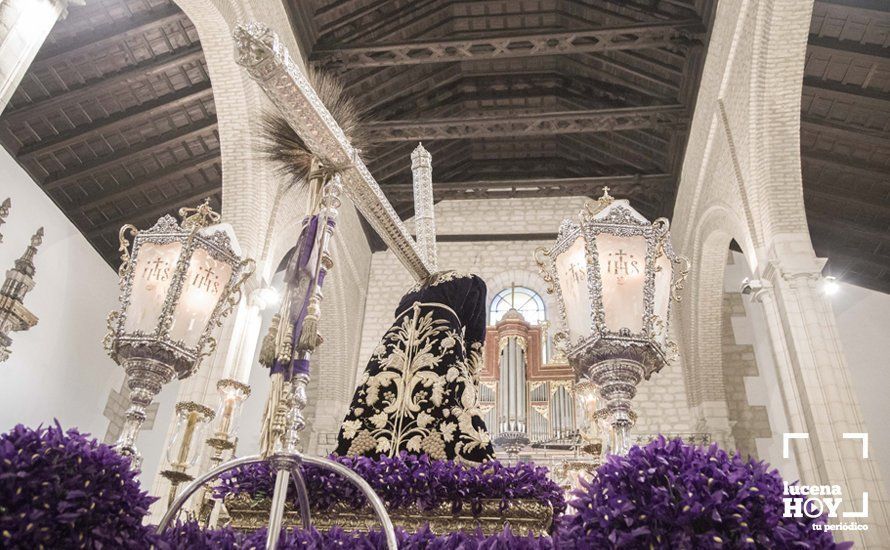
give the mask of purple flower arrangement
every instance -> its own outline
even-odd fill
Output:
[[[499,549],[522,550],[551,550],[556,548],[551,537],[515,536],[507,529],[495,535],[456,533],[438,536],[427,529],[412,534],[397,528],[396,532],[399,550],[495,550]],[[265,547],[266,529],[261,529],[253,533],[238,532],[228,528],[213,530],[202,530],[194,521],[173,526],[155,545],[160,550],[260,550]],[[346,532],[337,528],[322,533],[313,528],[309,530],[281,531],[278,548],[282,550],[344,548],[359,550],[386,550],[385,538],[381,532]]]
[[[57,422],[55,426],[32,429],[19,425],[0,436],[0,548],[148,548],[152,529],[141,524],[154,499],[141,489],[135,472],[130,469],[130,461],[111,448],[73,429],[65,432]]]
[[[476,466],[470,466],[447,460],[432,460],[426,455],[417,456],[402,452],[399,456],[374,459],[366,457],[339,457],[332,455],[332,459],[350,468],[364,478],[385,502],[389,510],[417,507],[424,510],[430,510],[444,503],[450,504],[453,514],[467,509],[471,514],[478,514],[484,500],[493,499],[500,500],[502,509],[506,509],[515,499],[530,499],[551,504],[556,518],[565,511],[566,505],[562,489],[548,477],[548,469],[529,463],[505,465],[495,461]],[[307,465],[304,470],[310,501],[315,510],[326,510],[340,501],[357,508],[365,505],[365,499],[358,488],[345,480],[338,474]],[[273,490],[274,478],[269,466],[263,463],[241,467],[223,475],[215,493],[218,499],[229,495],[248,494],[256,498],[270,496]],[[291,486],[288,498],[295,503],[296,495]]]
[[[707,448],[690,446],[677,439],[668,441],[661,437],[643,447],[632,447],[627,456],[611,456],[598,470],[595,478],[573,493],[576,498],[569,503],[578,511],[576,515],[566,516],[559,533],[559,548],[572,549],[607,548],[709,549],[714,548],[802,548],[825,549],[844,547],[835,544],[831,533],[813,529],[813,524],[825,521],[806,518],[783,518],[783,480],[775,469],[770,471],[764,462],[741,458],[738,453],[730,456],[714,444]]]
[[[698,549],[794,548],[833,549],[847,546],[834,542],[831,532],[812,529],[825,519],[783,518],[783,480],[764,463],[728,454],[714,445],[704,448],[660,438],[643,447],[632,447],[627,456],[610,456],[594,478],[573,493],[575,514],[563,516],[566,506],[561,489],[547,477],[546,469],[526,462],[508,466],[495,462],[473,467],[404,453],[395,458],[333,457],[366,479],[392,510],[410,507],[429,509],[448,503],[454,511],[476,512],[484,499],[499,499],[505,509],[513,499],[527,498],[552,504],[556,522],[550,536],[516,536],[507,529],[497,535],[454,533],[437,536],[427,528],[415,533],[398,532],[399,548],[433,550],[575,550],[597,548]],[[20,425],[0,437],[0,548],[157,548],[162,550],[263,549],[266,532],[240,533],[231,529],[203,530],[194,522],[178,524],[159,537],[142,523],[154,499],[141,490],[127,457],[75,430],[65,431],[57,425],[30,429]],[[284,532],[279,548],[294,549],[334,548],[383,549],[386,543],[381,533],[298,530]],[[365,503],[360,492],[336,474],[313,467],[304,468],[312,505],[320,511],[341,501],[357,508]],[[274,480],[268,465],[252,465],[226,474],[216,491],[218,497],[239,493],[259,497],[271,495]]]

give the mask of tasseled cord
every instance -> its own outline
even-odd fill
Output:
[[[277,408],[283,396],[284,386],[285,385],[284,374],[279,372],[271,375],[271,385],[269,394],[264,411],[260,441],[261,456],[268,457],[273,453],[276,441],[275,425],[277,414]]]
[[[273,452],[275,444],[275,431],[274,426],[276,419],[276,409],[283,396],[284,386],[284,373],[279,372],[270,375],[271,385],[264,411],[261,430],[260,447],[262,456],[267,457]],[[269,329],[263,340],[261,348],[259,362],[264,366],[271,369],[275,361],[277,348],[276,344],[281,316],[277,313],[272,319]]]

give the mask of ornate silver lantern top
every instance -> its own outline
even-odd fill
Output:
[[[622,359],[641,364],[646,378],[659,370],[676,355],[676,343],[668,338],[672,296],[679,301],[679,291],[688,272],[688,261],[674,253],[670,240],[668,219],[660,218],[651,223],[622,199],[613,199],[605,187],[603,196],[595,201],[589,201],[577,216],[563,220],[555,246],[536,250],[536,259],[549,292],[556,294],[565,329],[556,335],[555,340],[576,367],[592,365],[607,360]]]
[[[178,378],[186,378],[196,370],[202,358],[215,350],[216,340],[209,334],[240,301],[242,283],[253,273],[253,260],[243,260],[231,225],[218,223],[220,218],[206,200],[198,208],[180,208],[181,225],[170,215],[163,216],[149,229],[140,231],[130,224],[120,229],[120,247],[122,263],[119,269],[122,307],[109,315],[109,332],[104,343],[109,354],[120,365],[132,360],[150,361],[172,368]],[[133,239],[131,252],[127,239],[128,233]]]

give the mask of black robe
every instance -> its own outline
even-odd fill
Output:
[[[481,367],[486,323],[486,285],[478,276],[447,271],[437,274],[432,283],[417,285],[403,297],[396,311],[396,319],[375,350],[360,380],[348,412],[339,432],[336,453],[340,455],[393,456],[404,450],[414,454],[427,454],[434,459],[447,459],[478,463],[493,458],[493,449],[478,407],[478,374]]]

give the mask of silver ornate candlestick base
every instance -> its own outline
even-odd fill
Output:
[[[174,378],[175,372],[173,368],[167,364],[149,359],[141,358],[137,359],[129,359],[123,364],[127,377],[127,385],[130,391],[130,405],[125,414],[125,422],[118,440],[115,446],[122,455],[130,456],[133,469],[137,469],[141,464],[141,457],[137,450],[135,442],[142,425],[146,418],[146,410],[151,404],[153,400],[160,392],[163,386]]]
[[[632,400],[636,393],[636,387],[643,378],[645,371],[644,367],[637,362],[624,359],[609,359],[588,367],[587,374],[592,383],[596,385],[598,394],[602,405],[596,412],[596,418],[606,420],[610,426],[609,452],[621,455],[626,454],[630,447],[630,440],[629,433],[636,421],[637,416],[632,407]]]

